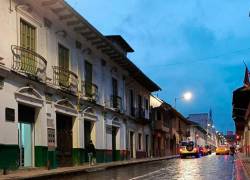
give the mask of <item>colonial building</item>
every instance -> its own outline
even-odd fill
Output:
[[[127,58],[127,53],[134,51],[121,36],[104,36],[69,5],[64,0],[42,0],[38,1],[26,0],[11,1],[7,0],[2,0],[0,6],[0,19],[2,23],[0,35],[0,78],[1,86],[0,95],[1,99],[0,110],[0,168],[8,168],[49,166],[53,168],[60,166],[66,166],[78,164],[88,161],[86,147],[91,139],[94,143],[97,153],[97,162],[104,162],[149,156],[151,139],[149,120],[149,96],[151,92],[161,89],[145,75]]]
[[[202,128],[199,124],[191,121],[189,121],[190,125],[188,127],[189,131],[188,129],[189,135],[188,140],[192,141],[197,145],[201,146],[205,146],[206,145],[206,141],[207,131]]]
[[[213,123],[212,114],[211,109],[209,113],[205,113],[189,114],[188,119],[189,120],[193,122],[195,122],[199,124],[202,128],[206,130],[207,134],[206,139],[206,144],[215,147],[216,145],[216,141],[217,143],[216,137],[216,133],[215,128]]]
[[[170,147],[170,122],[172,119],[172,115],[171,111],[172,107],[168,104],[162,100],[154,96],[151,96],[150,99],[151,112],[152,126],[152,136],[153,141],[152,145],[153,151],[153,156],[165,156],[171,154]]]
[[[232,115],[235,123],[236,131],[236,139],[237,143],[241,150],[241,151],[245,153],[245,155],[250,156],[250,87],[248,87],[244,86],[235,90],[233,93],[233,103],[232,101],[233,106],[233,110]]]

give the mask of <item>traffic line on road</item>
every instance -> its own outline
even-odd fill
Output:
[[[165,168],[161,168],[161,169],[148,173],[140,176],[134,177],[128,180],[135,180],[140,179],[151,176],[158,173],[163,170],[165,170]]]

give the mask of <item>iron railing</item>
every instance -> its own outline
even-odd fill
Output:
[[[111,95],[111,107],[118,110],[118,111],[122,111],[122,98],[116,95]]]
[[[138,118],[146,118],[145,110],[142,108],[136,108],[135,111],[135,117]]]
[[[82,81],[81,86],[81,91],[83,95],[84,96],[91,99],[92,100],[97,101],[98,95],[98,86],[94,84],[91,82],[86,81]]]
[[[12,70],[19,72],[24,73],[32,77],[34,77],[42,81],[45,81],[46,79],[46,72],[47,62],[44,57],[43,57],[39,54],[33,51],[20,46],[13,45],[12,44],[11,49],[13,56]]]
[[[74,73],[73,72],[58,66],[53,66],[53,84],[60,87],[65,90],[69,91],[74,92],[76,93],[78,89],[78,76]]]
[[[135,120],[139,123],[145,124],[150,122],[148,116],[147,118],[145,109],[141,108],[136,108],[135,111]]]

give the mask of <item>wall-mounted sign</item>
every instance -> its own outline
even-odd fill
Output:
[[[15,120],[15,109],[10,108],[6,108],[5,111],[5,117],[6,121],[14,122]]]
[[[0,75],[0,89],[3,89],[4,85],[4,77],[1,77]]]
[[[50,151],[55,149],[55,129],[48,128],[47,130],[48,136],[48,150],[50,150]]]

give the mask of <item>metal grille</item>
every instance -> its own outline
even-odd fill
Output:
[[[78,76],[74,73],[70,71],[63,68],[57,66],[53,66],[53,84],[62,88],[66,90],[71,91],[76,93],[77,92],[78,80]]]
[[[90,98],[95,101],[97,101],[98,95],[98,86],[94,84],[91,82],[86,81],[82,81],[82,83],[81,90],[84,96]]]
[[[112,95],[111,98],[111,107],[116,109],[120,111],[122,111],[122,98],[118,96]]]
[[[12,44],[11,49],[13,56],[13,60],[12,69],[16,71],[24,73],[38,78],[42,80],[45,80],[46,78],[46,73],[47,61],[42,56],[37,53],[33,51],[19,46],[13,45]]]

